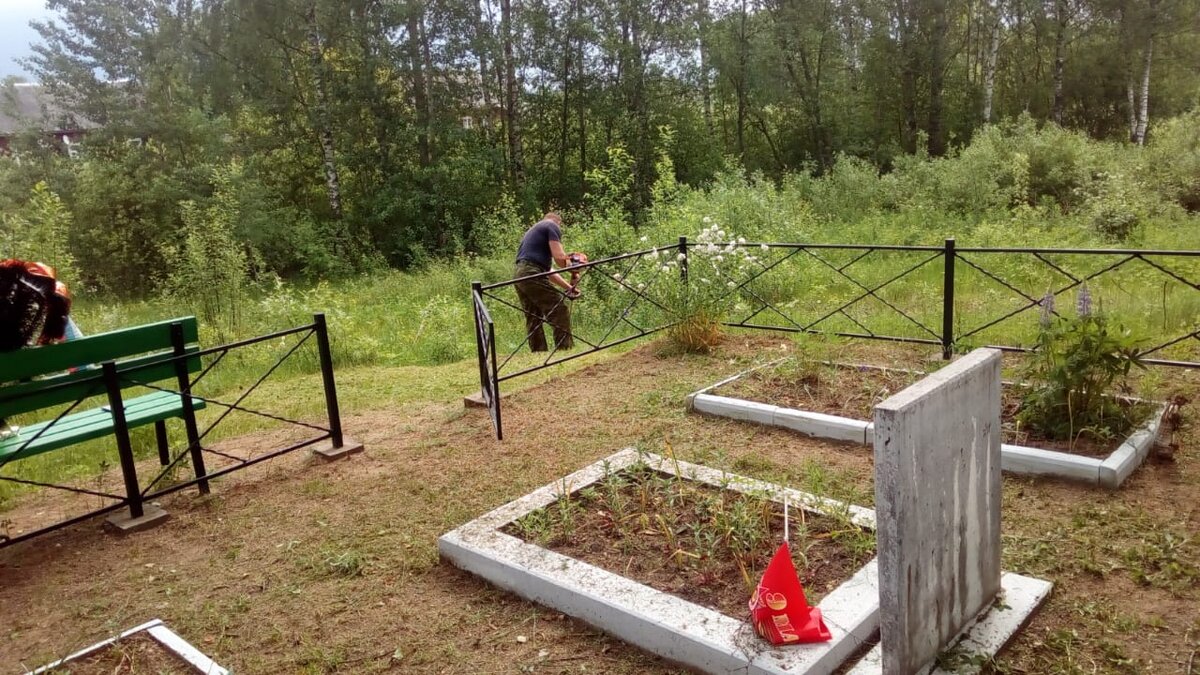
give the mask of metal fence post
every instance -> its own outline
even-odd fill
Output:
[[[180,392],[183,419],[188,443],[188,450],[196,477],[202,480],[197,484],[200,494],[210,494],[209,482],[204,478],[207,474],[195,413],[191,399],[191,385],[186,353],[186,344],[183,333],[183,324],[175,321],[170,328],[177,384]]]
[[[680,273],[681,281],[686,284],[688,279],[688,245],[686,236],[680,236],[678,246],[680,255],[684,256],[680,261]]]
[[[477,358],[480,377],[480,391],[481,397],[487,395],[487,366],[486,353],[484,345],[485,334],[480,315],[478,304],[482,297],[482,282],[475,281],[471,283],[472,295],[472,311],[475,327],[477,350]]]
[[[493,399],[495,428],[498,442],[503,440],[501,408],[501,398],[495,341],[495,328],[493,323],[489,323],[488,327],[489,349],[491,356],[491,370],[492,392],[491,394]]]
[[[333,366],[325,314],[317,312],[314,316],[314,325],[316,334],[330,429],[332,448],[336,450],[342,448],[344,441],[333,370]]]
[[[944,246],[943,306],[942,347],[942,356],[944,360],[950,359],[953,353],[954,343],[954,327],[955,263],[956,255],[955,238],[946,238]]]
[[[144,516],[143,502],[136,473],[136,469],[116,366],[115,362],[107,361],[102,364],[103,379],[107,391],[108,405],[113,421],[113,432],[117,442],[118,452],[131,518],[138,519]]]

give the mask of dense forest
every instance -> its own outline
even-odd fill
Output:
[[[6,254],[33,247],[100,291],[141,296],[165,286],[189,262],[234,266],[252,276],[323,277],[388,266],[404,268],[463,253],[489,254],[512,245],[513,229],[547,206],[567,209],[575,221],[595,224],[593,247],[614,248],[655,223],[655,203],[684,190],[737,180],[793,187],[806,201],[846,204],[845,218],[921,202],[926,210],[969,220],[968,213],[1050,203],[1058,213],[1087,213],[1104,235],[1122,239],[1148,214],[1200,209],[1200,116],[1200,2],[1182,0],[481,0],[48,0],[60,17],[37,26],[43,40],[26,66],[76,118],[94,124],[78,157],[68,158],[33,127],[0,162],[0,215]]]

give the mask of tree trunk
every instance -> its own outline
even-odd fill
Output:
[[[745,162],[745,122],[747,114],[747,66],[749,45],[747,39],[747,0],[741,0],[740,6],[738,42],[738,69],[735,84],[735,89],[737,100],[736,132],[737,154],[740,161]]]
[[[332,216],[335,220],[341,220],[342,211],[339,170],[336,161],[336,146],[331,124],[324,62],[321,41],[317,26],[315,5],[309,7],[307,18],[308,27],[307,40],[315,90],[315,113],[318,138],[321,147],[327,194]]]
[[[510,178],[514,187],[520,187],[524,179],[523,152],[518,95],[518,86],[513,45],[512,8],[512,0],[501,0],[501,16],[505,78],[505,107],[506,129],[509,152]]]
[[[711,84],[710,61],[708,53],[708,36],[711,20],[708,0],[699,0],[698,15],[698,45],[700,80],[703,115],[707,132],[711,135],[714,131]]]
[[[946,0],[933,0],[930,7],[933,14],[933,22],[930,34],[929,114],[928,119],[928,152],[933,157],[942,157],[945,153],[947,144],[945,127],[943,95],[945,71],[945,45],[948,26]]]
[[[408,34],[407,49],[413,89],[413,103],[416,115],[418,158],[420,168],[428,168],[432,163],[429,133],[430,121],[429,99],[427,87],[423,38],[424,6],[419,2],[408,8],[406,19],[406,27]]]
[[[1148,110],[1152,55],[1154,34],[1152,30],[1146,40],[1142,78],[1138,109],[1137,122],[1135,127],[1133,141],[1138,145],[1144,145],[1145,141],[1148,123]]]
[[[902,123],[901,128],[901,146],[904,151],[911,154],[916,152],[918,126],[916,105],[917,69],[917,60],[912,32],[912,18],[908,5],[908,0],[897,0],[895,5],[897,13],[896,17],[899,31],[901,102]]]
[[[1069,22],[1067,0],[1055,0],[1055,19],[1056,25],[1053,82],[1053,97],[1052,118],[1055,123],[1061,126],[1063,122],[1063,118],[1065,102],[1064,97],[1064,76],[1066,52],[1066,36]]]
[[[561,78],[562,92],[561,113],[559,122],[560,130],[558,157],[557,195],[559,200],[565,200],[566,184],[566,162],[569,139],[571,78],[572,74],[573,38],[577,27],[574,21],[574,11],[567,20],[568,24],[562,49],[563,61]],[[581,0],[573,0],[572,5],[578,4]]]
[[[983,118],[984,123],[990,123],[992,119],[996,69],[1002,23],[1000,1],[996,0],[992,8],[994,15],[989,17],[991,20],[988,49],[984,65],[983,79],[984,83]]]

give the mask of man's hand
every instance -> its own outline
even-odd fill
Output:
[[[582,296],[582,292],[578,289],[574,287],[571,287],[565,292],[566,296],[569,300],[576,300]]]

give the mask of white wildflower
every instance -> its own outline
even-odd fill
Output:
[[[743,237],[738,237],[737,240],[738,243],[743,245],[746,244],[746,239]]]
[[[727,287],[732,289],[736,287],[736,283],[732,281],[728,281],[730,282],[727,282]]]
[[[718,247],[714,244],[710,243],[705,246],[705,252],[711,254],[718,252]]]
[[[761,244],[761,250],[765,252],[769,251],[769,247],[768,245],[764,243],[765,244]]]
[[[661,268],[662,273],[663,272],[670,272],[671,268],[667,265],[663,265]]]
[[[643,283],[638,283],[637,288],[639,289],[637,290],[642,290],[645,288],[645,284]]]
[[[643,243],[647,242],[648,240],[648,236],[642,236],[639,241]]]
[[[722,262],[724,258],[720,255],[718,255],[715,257],[715,261],[718,263]]]
[[[686,260],[687,255],[683,253],[679,253],[678,255],[677,253],[677,260],[681,262],[685,260]]]
[[[701,277],[700,281],[703,283],[707,284],[710,283],[709,279],[702,277]]]
[[[712,220],[710,216],[704,216],[701,221],[707,224],[707,223],[711,223]]]
[[[724,230],[720,230],[716,233],[718,238],[723,239],[727,236],[727,234]]]

